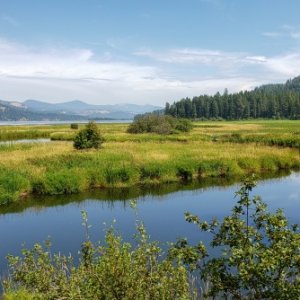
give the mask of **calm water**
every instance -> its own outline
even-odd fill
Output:
[[[138,206],[138,218],[143,220],[152,239],[163,241],[174,241],[178,237],[186,237],[193,243],[203,238],[207,243],[207,236],[201,235],[194,225],[184,222],[184,212],[188,211],[208,220],[214,217],[221,218],[229,213],[236,200],[233,193],[239,188],[238,184],[227,186],[220,186],[229,182],[215,181],[219,186],[207,187],[210,183],[203,183],[197,186],[168,186],[151,190],[152,196],[149,191],[125,190],[112,191],[114,190],[99,191],[91,194],[63,197],[53,197],[26,200],[22,205],[18,204],[0,209],[0,266],[3,272],[6,268],[5,254],[9,253],[16,255],[20,254],[21,244],[25,243],[27,247],[31,247],[34,243],[43,241],[50,236],[52,240],[54,251],[76,254],[84,237],[80,211],[84,210],[88,212],[89,222],[92,226],[91,231],[92,240],[103,240],[103,223],[109,224],[116,218],[116,227],[126,240],[130,240],[135,231],[135,213],[130,207],[129,199],[136,199]],[[284,208],[287,216],[292,223],[300,223],[300,173],[294,173],[286,177],[261,181],[252,195],[261,195],[272,211],[278,208]],[[182,191],[174,191],[180,187]]]
[[[10,126],[11,125],[52,125],[63,124],[78,123],[82,124],[83,123],[87,123],[90,121],[88,120],[82,120],[78,121],[74,120],[75,121],[68,120],[70,121],[0,121],[0,125]],[[101,124],[121,123],[130,123],[133,121],[131,120],[97,120],[94,122]]]
[[[29,143],[46,143],[51,142],[51,140],[47,138],[39,138],[35,139],[22,139],[14,140],[4,141],[0,141],[0,145],[10,145],[22,143],[28,144]]]

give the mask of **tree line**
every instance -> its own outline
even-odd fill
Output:
[[[233,120],[253,118],[300,119],[300,76],[290,80],[283,84],[274,84],[266,85],[256,88],[252,91],[242,91],[238,93],[229,94],[227,88],[222,95],[219,92],[212,96],[206,95],[197,96],[192,98],[185,98],[171,104],[167,102],[165,108],[165,114],[177,117],[196,119],[224,119]]]

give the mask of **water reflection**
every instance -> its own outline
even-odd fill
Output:
[[[21,203],[16,203],[0,209],[0,267],[3,273],[6,268],[5,256],[9,253],[16,255],[20,255],[21,244],[25,243],[27,247],[32,247],[35,242],[42,242],[50,235],[53,243],[53,252],[70,253],[76,256],[84,237],[83,229],[81,223],[81,210],[87,211],[89,218],[89,222],[92,226],[90,235],[93,241],[104,240],[103,222],[110,225],[113,219],[117,220],[116,227],[125,239],[132,241],[132,237],[135,231],[136,212],[130,208],[129,199],[136,199],[138,208],[138,219],[143,220],[152,239],[163,242],[174,241],[179,237],[187,237],[193,244],[201,240],[208,244],[208,236],[199,232],[198,228],[184,221],[184,212],[188,211],[200,216],[202,220],[210,220],[214,217],[220,219],[229,214],[231,209],[237,200],[233,195],[239,186],[237,178],[224,179],[202,180],[200,182],[186,183],[149,187],[140,186],[132,189],[115,189],[97,190],[90,193],[69,196],[51,197],[32,197],[25,200]],[[300,173],[292,173],[288,177],[286,173],[279,173],[276,179],[263,178],[254,191],[254,195],[260,195],[273,212],[279,207],[284,209],[291,223],[300,223],[299,211],[300,207]]]
[[[114,188],[96,189],[88,192],[72,195],[61,195],[49,196],[31,195],[19,202],[13,203],[7,206],[0,206],[0,214],[13,213],[19,213],[27,210],[36,211],[42,211],[44,208],[56,206],[63,206],[73,202],[79,203],[87,200],[88,199],[100,200],[109,208],[113,208],[115,201],[123,202],[124,208],[129,204],[128,200],[139,198],[142,200],[144,196],[151,195],[157,201],[162,200],[159,196],[166,195],[177,191],[194,190],[197,194],[206,190],[230,186],[241,181],[241,177],[231,177],[229,178],[204,178],[197,181],[189,182],[183,182],[159,185],[139,185],[128,188]],[[261,185],[267,179],[281,178],[290,175],[290,171],[283,170],[279,172],[263,174],[259,177]]]

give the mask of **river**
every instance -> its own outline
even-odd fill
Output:
[[[59,251],[66,254],[71,253],[76,256],[84,237],[84,232],[81,222],[81,210],[87,211],[89,222],[92,226],[90,230],[91,238],[95,241],[99,240],[103,241],[104,233],[103,228],[110,225],[115,218],[115,226],[123,236],[125,240],[131,240],[135,230],[135,222],[136,218],[143,220],[151,239],[163,242],[170,241],[175,241],[177,237],[186,237],[193,243],[202,238],[208,244],[208,237],[200,233],[195,225],[189,224],[184,220],[184,212],[188,211],[199,216],[203,219],[209,220],[214,217],[221,218],[229,214],[231,209],[237,200],[234,196],[239,187],[237,183],[226,186],[228,182],[220,180],[214,183],[206,184],[175,186],[138,191],[134,190],[117,190],[95,191],[89,194],[75,195],[59,197],[48,197],[25,200],[22,204],[15,204],[0,209],[0,267],[3,271],[7,269],[5,257],[8,253],[16,255],[20,254],[21,245],[25,243],[27,247],[31,247],[36,242],[41,242],[51,237],[54,252]],[[287,176],[260,181],[254,190],[252,195],[260,195],[269,206],[271,211],[282,207],[291,223],[300,223],[300,173],[295,172]],[[135,199],[137,203],[137,212],[130,207],[130,199]]]
[[[72,120],[64,121],[50,121],[44,120],[46,121],[0,121],[0,126],[6,126],[27,125],[53,125],[66,124],[77,123],[82,124],[87,123],[91,120],[83,120],[75,121],[77,120],[71,121]],[[95,122],[100,124],[104,124],[123,123],[130,123],[133,121],[131,120],[120,120],[117,119],[113,120],[96,120]]]

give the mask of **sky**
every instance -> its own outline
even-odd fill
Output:
[[[281,83],[300,74],[300,0],[292,0],[116,0],[0,0],[0,99],[11,101],[23,101],[27,99],[36,99],[54,103],[75,100],[96,104],[132,103],[141,104],[150,104],[164,106],[166,101],[171,102],[187,97],[223,92],[226,87],[229,92],[252,89],[259,85],[269,83]]]

